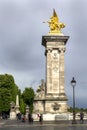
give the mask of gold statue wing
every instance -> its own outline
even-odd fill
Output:
[[[55,20],[55,22],[57,22],[58,24],[59,20],[59,19],[55,10],[54,8],[53,10],[53,16]]]

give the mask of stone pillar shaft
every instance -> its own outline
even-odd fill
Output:
[[[43,36],[42,39],[42,45],[45,46],[46,63],[46,95],[53,95],[54,97],[57,96],[55,97],[65,96],[64,83],[64,60],[65,46],[67,41],[69,37],[68,36],[64,36],[52,35],[54,36],[50,35],[46,35],[48,36]]]
[[[64,71],[65,73],[64,60],[65,47],[61,47],[63,48],[59,48],[60,53],[59,64],[59,69],[60,73],[59,71],[60,75],[60,79],[59,77],[60,85],[59,84],[60,88],[60,94],[59,92],[60,96],[64,96],[65,94],[65,87],[64,89],[65,82],[64,73],[65,75]]]

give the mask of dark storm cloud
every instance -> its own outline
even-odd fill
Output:
[[[44,51],[42,46],[41,45],[41,30],[40,26],[41,26],[43,21],[42,18],[39,20],[40,16],[42,17],[41,15],[40,8],[37,12],[35,8],[34,10],[34,5],[31,4],[36,2],[28,1],[23,1],[25,0],[19,1],[12,1],[8,0],[6,1],[0,1],[0,67],[1,73],[11,73],[14,77],[17,84],[23,89],[23,87],[28,86],[30,85],[35,86],[35,84],[39,84],[42,76],[43,79],[43,73],[44,65],[42,61],[43,61],[44,57]]]
[[[35,26],[35,22],[37,22],[34,18],[30,13],[28,14],[26,10],[25,9],[24,11],[25,7],[24,8],[20,6],[16,5],[18,3],[13,4],[12,2],[10,3],[4,3],[4,4],[1,11],[2,12],[1,17],[2,23],[0,27],[1,29],[0,34],[1,32],[1,36],[0,39],[1,43],[0,48],[2,48],[3,48],[3,50],[1,49],[2,53],[3,53],[2,60],[5,59],[5,61],[3,62],[7,63],[7,67],[11,69],[11,68],[16,70],[17,68],[17,71],[21,71],[22,70],[27,71],[28,69],[31,70],[37,68],[38,70],[40,62],[39,64],[40,59],[41,59],[39,54],[38,47],[40,46],[40,42],[38,37],[38,33],[37,32],[37,37],[35,36],[36,32],[34,31],[39,29],[37,28],[39,27]],[[37,42],[34,40],[36,37],[37,41]],[[36,65],[35,67],[35,63],[36,61]],[[30,25],[32,24],[33,26]],[[27,15],[25,14],[27,13]]]
[[[76,76],[75,77],[77,81],[76,88],[77,88],[76,91],[76,95],[78,95],[78,97],[80,97],[80,94],[83,100],[84,99],[85,101],[84,94],[84,83],[86,83],[85,87],[86,86],[87,86],[86,78],[87,76],[87,63],[86,59],[87,53],[86,49],[87,47],[86,41],[87,43],[87,25],[86,27],[87,20],[87,16],[86,11],[87,7],[86,0],[82,1],[83,0],[78,1],[80,2],[76,1],[72,1],[70,5],[69,4],[70,8],[68,22],[68,26],[70,26],[68,31],[69,31],[70,35],[70,37],[69,41],[67,45],[67,50],[65,55],[65,59],[66,75],[66,84],[68,91],[68,96],[70,91],[71,94],[71,90],[70,86],[71,87],[70,83],[72,76]],[[80,100],[81,98],[77,98]]]

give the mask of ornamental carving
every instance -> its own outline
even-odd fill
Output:
[[[59,110],[60,106],[61,105],[55,102],[52,106],[54,111],[55,111]]]

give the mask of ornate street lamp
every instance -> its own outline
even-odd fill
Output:
[[[71,84],[73,88],[73,117],[72,124],[76,124],[76,122],[75,115],[76,117],[75,112],[75,92],[76,80],[75,81],[74,76],[71,81]]]

